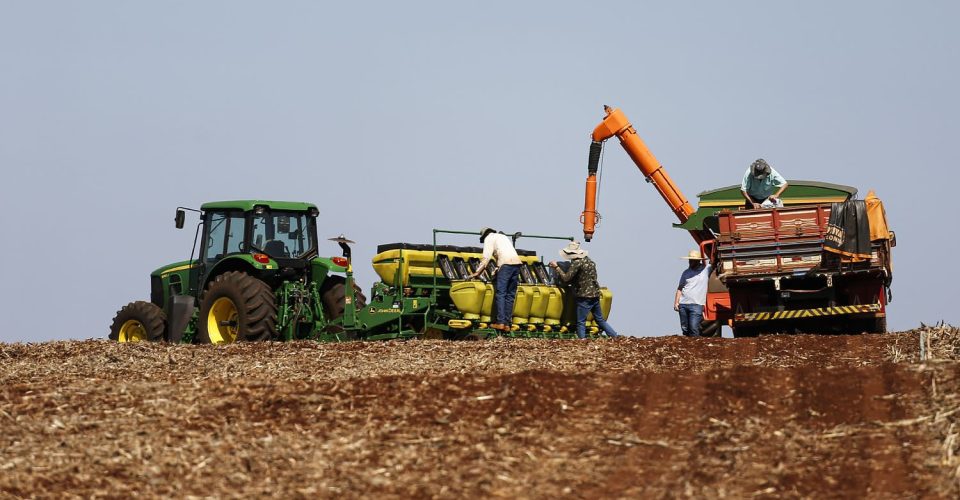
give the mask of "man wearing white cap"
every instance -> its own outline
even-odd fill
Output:
[[[484,244],[483,251],[483,259],[469,279],[476,279],[492,259],[496,261],[497,269],[494,279],[494,307],[496,311],[495,323],[489,326],[496,330],[507,331],[511,329],[513,311],[519,280],[521,261],[510,238],[489,227],[483,227],[480,232],[480,242]]]
[[[580,339],[586,339],[585,323],[588,313],[592,313],[598,326],[610,337],[618,337],[617,333],[611,325],[605,321],[600,304],[600,286],[597,279],[596,263],[588,257],[588,252],[580,248],[579,242],[572,241],[558,253],[563,257],[571,261],[570,267],[565,271],[554,261],[549,263],[563,283],[572,282],[576,305],[577,321],[577,334]]]
[[[708,287],[711,267],[704,259],[699,250],[691,250],[687,256],[680,258],[689,260],[689,266],[681,275],[674,302],[674,310],[679,312],[681,329],[684,336],[701,337],[701,326]]]

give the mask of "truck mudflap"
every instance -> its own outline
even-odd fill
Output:
[[[739,313],[734,315],[734,323],[742,323],[768,321],[786,319],[809,318],[835,316],[870,313],[883,313],[883,305],[879,303],[873,304],[841,306],[807,309],[788,310],[771,312]]]

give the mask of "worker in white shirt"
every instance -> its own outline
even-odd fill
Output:
[[[711,271],[711,267],[699,250],[689,251],[688,256],[681,258],[689,261],[688,268],[682,272],[676,292],[673,308],[679,313],[682,335],[692,337],[701,337],[701,327]]]
[[[470,278],[475,280],[491,260],[496,261],[497,269],[494,279],[494,304],[496,311],[495,323],[490,325],[492,329],[503,331],[510,331],[512,322],[512,314],[518,286],[521,266],[521,261],[510,238],[488,227],[483,227],[480,232],[480,240],[483,245],[483,259]]]

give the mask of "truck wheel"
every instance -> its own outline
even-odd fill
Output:
[[[320,289],[321,299],[324,310],[325,317],[327,321],[332,321],[343,316],[345,311],[346,285],[346,279],[341,276],[329,276],[324,282]],[[359,286],[354,283],[354,288],[355,306],[357,310],[364,308],[367,303],[366,298],[363,294]]]
[[[130,303],[119,310],[113,320],[110,330],[109,339],[119,342],[141,342],[146,341],[155,342],[165,340],[166,320],[163,310],[151,302],[136,301]]]
[[[718,321],[709,321],[705,320],[701,322],[701,336],[706,337],[721,337],[721,323]]]
[[[757,337],[759,333],[759,329],[752,327],[733,327],[733,336],[736,338]]]
[[[239,341],[268,341],[276,334],[277,308],[275,295],[268,285],[260,280],[242,272],[230,271],[217,276],[207,287],[201,300],[198,327],[197,342],[215,344],[231,343]]]

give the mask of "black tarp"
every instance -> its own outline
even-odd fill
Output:
[[[870,229],[865,200],[849,200],[842,203],[833,203],[831,207],[831,213],[828,225],[828,231],[825,237],[824,246],[825,250],[841,255],[847,259],[858,260],[871,258],[871,252]]]

